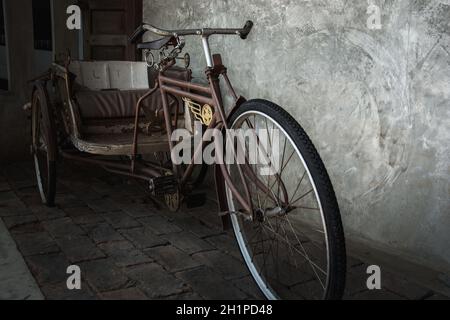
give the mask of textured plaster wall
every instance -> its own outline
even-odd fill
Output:
[[[255,28],[248,40],[243,41],[236,37],[213,37],[210,42],[214,52],[220,52],[238,91],[248,98],[260,97],[274,101],[290,112],[306,130],[318,149],[329,171],[340,205],[347,237],[365,239],[378,246],[442,270],[450,270],[450,168],[449,164],[450,116],[450,1],[368,1],[381,7],[381,30],[370,30],[367,26],[367,1],[235,0],[186,1],[172,0],[144,0],[144,21],[166,28],[241,26],[247,18],[255,21]],[[205,63],[201,52],[200,39],[189,38],[187,48],[191,54],[195,75],[201,76]]]

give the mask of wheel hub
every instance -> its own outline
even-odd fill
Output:
[[[259,222],[264,222],[267,218],[280,217],[281,217],[287,214],[287,210],[285,208],[279,207],[275,207],[273,208],[262,209],[260,208],[256,209],[254,213],[254,219]]]

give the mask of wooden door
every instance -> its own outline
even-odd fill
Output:
[[[80,0],[80,6],[83,11],[84,60],[105,60],[134,61],[138,59],[135,45],[131,44],[128,39],[138,25],[142,24],[142,0]]]

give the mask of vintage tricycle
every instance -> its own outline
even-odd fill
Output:
[[[216,147],[214,172],[220,215],[225,229],[232,227],[243,257],[254,279],[267,299],[339,299],[344,291],[346,263],[345,244],[338,204],[328,175],[319,155],[305,132],[290,114],[274,103],[264,100],[246,100],[233,89],[220,55],[210,53],[209,38],[213,35],[236,35],[245,40],[254,25],[249,20],[242,29],[209,29],[163,30],[147,24],[140,26],[130,38],[134,43],[147,32],[162,36],[159,40],[137,43],[137,48],[143,50],[144,62],[94,61],[71,61],[69,56],[62,62],[54,63],[49,71],[34,81],[31,106],[32,114],[32,150],[39,189],[43,202],[49,206],[55,205],[56,165],[59,157],[98,165],[108,171],[145,182],[152,197],[165,204],[173,212],[193,193],[204,179],[207,166],[193,160],[213,143]],[[174,150],[180,141],[173,141],[172,134],[177,129],[184,128],[194,137],[196,133],[194,122],[199,122],[202,129],[215,129],[224,137],[222,146],[210,137],[202,140],[199,145],[192,144],[192,161],[181,163],[174,161]],[[181,57],[187,35],[200,37],[206,59],[205,84],[194,82],[189,65],[190,59],[188,53]],[[220,83],[221,77],[235,106],[226,113]],[[250,162],[251,155],[247,150],[255,146],[266,163]],[[234,160],[242,149],[243,161],[225,161],[225,153],[231,153]],[[240,130],[245,132],[246,139],[230,139],[230,135]],[[268,172],[262,166],[271,167],[274,155],[278,157],[278,167]],[[184,67],[175,66],[178,59],[184,60]],[[159,62],[155,60],[152,50],[159,52]],[[262,131],[269,139],[263,144]]]

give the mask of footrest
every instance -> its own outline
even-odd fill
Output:
[[[172,194],[177,192],[178,188],[178,182],[175,176],[173,175],[167,175],[169,176],[164,176],[151,179],[150,182],[150,189],[154,196],[163,196],[167,194]]]

